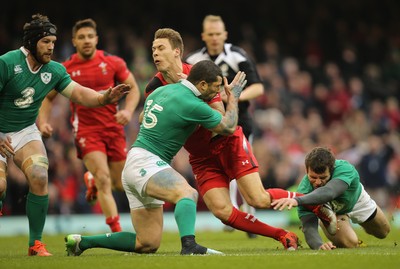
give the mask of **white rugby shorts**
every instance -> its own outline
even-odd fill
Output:
[[[126,162],[122,174],[122,183],[129,202],[130,209],[149,208],[159,207],[163,205],[164,201],[156,199],[147,195],[145,192],[146,186],[150,177],[159,172],[172,167],[164,161],[158,156],[142,148],[136,147],[132,147],[128,153]]]
[[[362,191],[359,198],[352,211],[346,215],[351,219],[352,222],[357,224],[365,222],[369,217],[373,214],[377,207],[376,203],[365,190],[362,184],[360,183],[362,187]]]
[[[6,135],[10,136],[12,140],[11,144],[14,149],[14,153],[20,149],[24,146],[31,141],[36,141],[34,140],[42,141],[42,139],[41,134],[36,125],[37,124],[33,124],[19,131],[15,132],[6,133]],[[0,155],[0,161],[7,163],[6,158],[5,158]]]

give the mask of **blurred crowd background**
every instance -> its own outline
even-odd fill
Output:
[[[400,207],[400,104],[400,1],[393,0],[301,1],[290,0],[274,1],[209,1],[170,1],[154,0],[93,2],[76,0],[60,2],[22,0],[2,3],[0,22],[0,54],[21,46],[23,24],[30,20],[31,15],[38,12],[47,15],[58,28],[58,39],[53,60],[64,61],[75,51],[71,43],[71,29],[76,20],[91,17],[98,23],[99,48],[121,57],[126,61],[143,91],[146,84],[156,72],[151,57],[151,44],[155,30],[164,27],[171,27],[181,33],[185,44],[185,54],[203,46],[200,35],[204,16],[208,14],[221,15],[226,24],[229,42],[241,46],[254,60],[265,85],[265,94],[252,102],[251,108],[255,121],[255,136],[253,147],[260,166],[260,173],[265,187],[289,188],[295,186],[304,174],[304,156],[313,146],[330,146],[339,158],[346,159],[357,167],[366,190],[389,215]],[[81,161],[77,159],[69,119],[69,105],[65,98],[56,98],[51,121],[55,130],[53,137],[45,140],[50,162],[49,174],[50,202],[50,214],[100,213],[100,206],[89,206],[84,199],[85,189],[83,181],[84,168]],[[7,215],[24,214],[27,189],[25,178],[10,161],[7,196],[3,211]],[[194,183],[186,152],[181,150],[174,162],[174,166],[185,175],[190,182]],[[143,97],[131,123],[126,128],[128,147],[135,139],[139,126],[137,118],[142,108]],[[120,212],[129,212],[125,194],[115,192]],[[204,204],[200,200],[198,209],[205,210]]]

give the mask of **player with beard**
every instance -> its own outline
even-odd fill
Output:
[[[32,15],[32,20],[23,26],[23,47],[0,56],[0,190],[0,198],[4,201],[7,185],[6,179],[7,171],[7,161],[12,159],[16,165],[24,174],[27,180],[29,187],[26,204],[26,212],[29,224],[29,243],[28,256],[51,256],[42,242],[42,235],[46,219],[49,201],[48,194],[48,161],[46,151],[39,131],[35,123],[41,103],[49,92],[54,89],[72,101],[90,107],[98,107],[114,103],[129,92],[130,86],[122,84],[100,93],[74,82],[61,64],[51,60],[57,38],[57,27],[51,23],[47,17],[40,14]]]

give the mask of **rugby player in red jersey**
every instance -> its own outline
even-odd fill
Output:
[[[294,197],[295,193],[280,189],[264,190],[258,171],[258,164],[253,154],[249,143],[243,133],[242,128],[238,127],[234,134],[229,136],[215,136],[207,129],[200,127],[189,137],[184,146],[189,153],[189,159],[197,184],[198,190],[210,211],[224,223],[237,229],[251,233],[273,238],[280,241],[286,249],[295,250],[298,246],[298,239],[296,235],[283,229],[270,226],[260,221],[250,214],[240,211],[233,206],[229,195],[229,182],[233,179],[238,179],[239,188],[249,204],[257,208],[270,208],[271,200],[286,197]],[[159,71],[148,84],[145,91],[146,97],[157,88],[166,84],[177,82],[180,78],[184,78],[190,72],[190,65],[182,63],[183,43],[180,33],[168,28],[156,30],[153,45],[153,59],[158,71]],[[224,107],[220,97],[219,94],[207,104],[224,114]],[[337,220],[331,220],[333,226]],[[318,206],[328,214],[324,208]]]
[[[123,127],[131,120],[132,115],[138,104],[140,95],[137,83],[133,75],[122,58],[97,49],[98,39],[96,22],[91,19],[85,19],[76,22],[72,30],[72,42],[76,49],[76,53],[63,63],[73,80],[83,85],[99,91],[113,87],[117,82],[131,85],[131,91],[126,97],[124,109],[118,109],[118,104],[114,103],[100,108],[93,109],[71,102],[71,123],[73,128],[78,158],[82,159],[85,166],[88,170],[85,174],[85,182],[87,186],[86,198],[88,202],[93,204],[98,199],[107,223],[113,233],[121,230],[117,205],[112,193],[113,188],[122,191],[121,174],[125,163],[127,150],[126,141]],[[52,129],[40,115],[39,121],[41,130],[44,136],[50,136]],[[41,110],[42,115],[49,115],[44,104]],[[50,94],[49,99],[55,97]]]

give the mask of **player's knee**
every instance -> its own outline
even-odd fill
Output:
[[[22,163],[22,167],[21,165],[22,170],[26,173],[26,170],[32,166],[44,168],[44,170],[48,170],[49,163],[47,157],[40,154],[34,154],[25,159]],[[33,170],[37,170],[37,169],[33,169]],[[39,170],[43,170],[41,169],[39,169]]]
[[[156,253],[158,249],[158,246],[157,248],[149,246],[150,247],[143,247],[135,250],[135,252],[139,253],[146,254]]]
[[[334,242],[335,245],[340,248],[355,248],[359,246],[359,241],[357,237],[353,237],[355,238],[345,238],[341,240],[338,242]]]
[[[28,178],[31,184],[32,185],[40,187],[44,187],[47,186],[48,176],[48,161],[47,157],[39,154],[34,154],[24,160],[21,167],[25,174]]]
[[[198,192],[193,188],[189,185],[188,186],[182,189],[181,192],[181,196],[184,198],[188,198],[196,202],[197,202],[198,198]]]
[[[111,192],[112,186],[111,179],[109,173],[103,172],[96,172],[94,175],[96,186],[99,191],[106,192]]]
[[[43,181],[47,182],[48,161],[47,157],[39,154],[34,154],[27,158],[22,162],[22,167],[21,165],[22,170],[29,179],[33,179],[39,181]]]
[[[146,254],[149,253],[156,253],[159,247],[160,247],[160,243],[157,244],[156,242],[141,242],[141,243],[136,245],[135,252],[138,253]]]
[[[227,207],[213,207],[211,211],[212,211],[213,215],[223,222],[227,222],[229,219],[231,212],[231,208]]]
[[[359,240],[353,241],[355,240],[349,240],[345,242],[345,247],[348,248],[355,248],[359,246]]]
[[[30,179],[31,185],[35,186],[41,189],[47,187],[48,183],[48,177],[47,170],[41,169],[34,169],[31,174],[30,177]]]
[[[387,237],[387,236],[390,232],[390,225],[385,225],[385,226],[381,228],[376,231],[372,235],[379,239],[383,239]]]
[[[270,206],[270,202],[267,198],[266,200],[265,197],[261,196],[257,197],[257,196],[255,197],[249,197],[246,201],[249,205],[255,208],[269,208]]]

